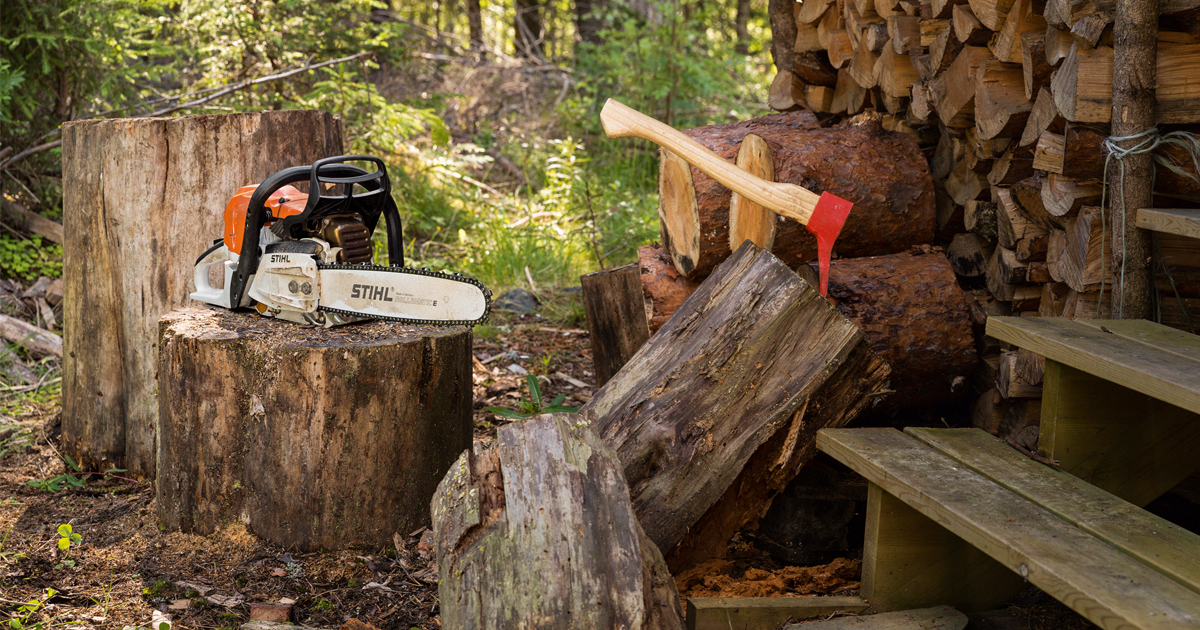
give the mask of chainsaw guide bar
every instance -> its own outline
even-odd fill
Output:
[[[485,307],[481,317],[471,320],[419,319],[375,314],[367,315],[361,312],[318,305],[317,310],[355,318],[366,318],[420,325],[460,325],[475,326],[486,322],[490,315],[492,292],[478,280],[456,273],[444,273],[421,268],[394,267],[369,264],[353,264],[323,263],[317,262],[318,271],[333,270],[346,270],[358,272],[364,271],[408,274],[429,277],[472,285],[481,291],[485,300]]]

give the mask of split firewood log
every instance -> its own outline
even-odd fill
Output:
[[[601,437],[617,452],[640,523],[659,548],[669,553],[712,508],[721,514],[716,544],[701,547],[720,550],[737,529],[762,514],[771,497],[791,479],[779,466],[808,453],[817,427],[842,425],[882,391],[888,368],[867,349],[863,332],[771,253],[746,243],[702,284],[680,309],[583,408]],[[737,477],[753,472],[756,500],[733,496],[728,507],[716,508]],[[838,390],[836,408],[806,415],[802,410]],[[779,452],[769,458],[759,452],[770,440],[779,440]]]

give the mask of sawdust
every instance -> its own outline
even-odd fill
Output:
[[[750,566],[738,561],[717,559],[708,561],[685,571],[676,576],[676,583],[681,597],[768,597],[829,595],[858,590],[861,571],[861,560],[836,559],[829,564],[811,567],[784,567],[773,570]]]

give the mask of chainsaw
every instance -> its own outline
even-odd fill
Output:
[[[195,262],[193,300],[229,308],[254,308],[260,315],[313,326],[330,327],[371,318],[415,324],[450,325],[477,325],[487,320],[491,304],[491,292],[475,279],[459,274],[404,267],[402,227],[384,163],[376,157],[352,155],[326,158],[309,165],[284,168],[257,185],[242,186],[225,206],[223,236]],[[375,265],[371,237],[381,216],[385,219],[389,265]],[[210,272],[215,265],[223,282],[219,288],[211,285]],[[372,163],[373,172],[347,162]],[[307,181],[307,194],[291,185]]]

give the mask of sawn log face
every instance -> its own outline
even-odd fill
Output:
[[[495,445],[479,453],[464,452],[440,484],[431,506],[439,573],[439,592],[444,626],[459,629],[489,628],[682,629],[683,617],[677,589],[656,546],[646,537],[631,507],[628,487],[616,456],[578,415],[548,414],[499,428]]]
[[[661,550],[671,550],[699,518],[719,499],[763,443],[788,425],[794,415],[863,341],[862,332],[774,256],[747,242],[702,285],[679,310],[582,409],[592,415],[597,432],[618,454],[640,522]]]

